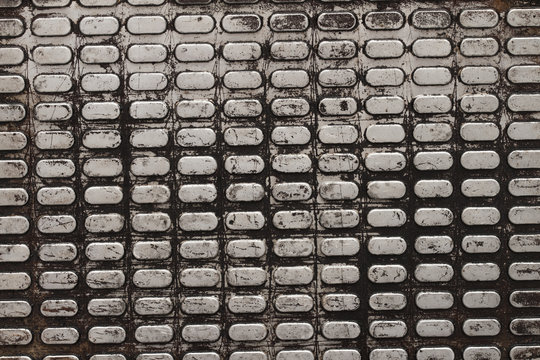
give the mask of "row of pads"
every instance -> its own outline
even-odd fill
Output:
[[[233,341],[240,342],[260,342],[266,340],[270,336],[266,325],[262,323],[237,323],[230,326],[227,332],[228,337]],[[313,326],[309,323],[297,322],[282,322],[275,326],[274,333],[279,341],[307,341],[312,339],[315,334]],[[351,321],[323,321],[321,325],[321,335],[329,340],[357,339],[361,333],[358,323]],[[143,344],[166,343],[173,341],[174,337],[173,327],[169,325],[141,325],[135,329],[134,336],[136,341]],[[370,336],[376,339],[397,339],[405,337],[408,331],[407,325],[402,320],[377,320],[371,322],[368,329]],[[418,320],[415,327],[416,334],[423,338],[445,338],[453,335],[455,329],[452,321],[444,319]],[[209,342],[219,341],[221,337],[221,329],[219,325],[209,324],[205,325],[185,325],[181,331],[181,338],[188,343]],[[88,342],[95,344],[122,344],[126,339],[126,330],[119,326],[95,326],[88,330]],[[484,336],[482,337],[497,336],[501,331],[501,325],[497,319],[466,319],[462,325],[465,335],[473,337]],[[68,327],[52,327],[41,330],[41,341],[48,345],[75,344],[79,339],[79,332],[76,328]],[[540,334],[540,318],[516,318],[510,322],[509,327],[512,334],[518,336],[534,336]],[[32,333],[27,329],[0,329],[0,337],[4,345],[28,345],[32,340]]]
[[[360,105],[357,99],[352,97],[327,97],[318,102],[318,113],[323,116],[354,116],[358,114]],[[368,97],[364,102],[365,110],[372,115],[402,115],[406,108],[406,101],[401,97],[396,95]],[[415,112],[422,115],[443,114],[449,113],[453,108],[453,101],[449,95],[417,95],[412,102],[412,107]],[[219,111],[211,100],[180,100],[176,106],[176,113],[179,119],[208,119],[214,117]],[[309,101],[303,98],[276,98],[268,105],[273,116],[280,117],[303,117],[312,113]],[[459,101],[460,110],[467,114],[493,113],[500,109],[500,102],[497,96],[490,94],[463,95]],[[129,106],[129,116],[136,120],[163,120],[170,114],[168,103],[163,101],[134,101]],[[229,118],[253,118],[263,115],[263,103],[257,99],[232,99],[224,101],[222,113]],[[121,107],[118,102],[87,102],[79,109],[84,120],[115,120],[120,117]],[[41,102],[34,107],[34,118],[39,121],[68,121],[73,115],[72,104],[59,102],[49,103]],[[540,112],[540,93],[532,94],[511,94],[507,101],[508,109],[513,112]],[[48,80],[38,85],[57,92],[65,92],[70,91],[72,83],[68,75],[39,75]],[[26,115],[24,104],[12,103],[10,104],[0,104],[0,109],[5,110],[0,117],[0,122],[21,121]],[[17,75],[11,75],[12,81],[4,83],[4,88],[15,93],[24,91],[24,80],[17,85]]]
[[[464,348],[462,352],[463,360],[475,360],[479,358],[487,360],[502,360],[502,351],[495,346],[469,346]],[[419,347],[413,357],[417,360],[454,360],[456,356],[454,350],[449,347],[438,346],[434,347]],[[377,348],[370,351],[368,360],[409,360],[408,352],[402,348]],[[509,354],[511,360],[530,360],[539,356],[540,352],[540,346],[528,345],[520,345],[511,348]],[[323,351],[320,360],[360,360],[361,356],[359,351],[354,349],[335,349]],[[275,360],[314,360],[318,358],[309,350],[281,350],[275,354]],[[227,358],[231,360],[266,360],[270,357],[263,351],[237,351],[230,354]],[[211,352],[187,353],[181,358],[185,360],[217,360],[221,358],[217,353]],[[176,358],[168,353],[143,353],[132,359],[141,360],[173,360]],[[90,360],[126,360],[126,356],[119,354],[91,355]],[[76,355],[51,355],[43,357],[43,360],[80,360]],[[29,357],[23,356],[4,357],[0,356],[0,360],[33,360]]]
[[[118,91],[122,85],[119,75],[112,73],[88,73],[81,76],[80,85],[82,90],[89,93]],[[222,76],[222,85],[229,89],[253,90],[264,86],[263,76],[260,72],[251,70],[229,71]],[[306,88],[310,83],[310,77],[307,71],[296,69],[292,70],[276,70],[269,76],[270,84],[277,89],[297,89]],[[212,73],[204,71],[187,71],[177,74],[175,84],[181,90],[191,91],[198,90],[209,90],[215,87],[217,83],[216,78]],[[372,68],[365,71],[364,78],[367,84],[373,87],[390,86],[401,86],[407,77],[401,68],[387,67],[385,68]],[[498,70],[490,66],[466,66],[459,69],[459,78],[462,83],[469,85],[486,85],[495,84],[501,79]],[[329,88],[344,87],[352,87],[358,84],[359,77],[355,70],[351,68],[321,70],[318,74],[317,79],[320,86]],[[414,83],[421,86],[447,85],[451,83],[453,78],[452,70],[445,67],[419,67],[414,70],[411,77]],[[170,82],[164,73],[134,73],[128,76],[127,83],[130,89],[136,91],[158,91],[165,90]],[[540,83],[540,65],[517,65],[509,68],[507,72],[507,79],[514,84],[531,84]],[[0,90],[4,93],[15,93],[25,90],[26,82],[23,76],[14,74],[0,76],[1,81],[7,81]],[[63,46],[50,46],[45,51],[53,51],[56,55],[55,60],[33,57],[38,62],[50,64],[51,62],[63,64],[71,61],[71,50]],[[36,75],[33,82],[34,89],[39,92],[50,92],[51,85],[45,83],[60,80],[49,76]],[[0,48],[0,63],[9,61],[1,56],[3,52],[21,52],[21,57],[9,62],[21,64],[24,52],[17,48]],[[71,77],[63,74],[55,74],[56,77],[60,76],[72,82]],[[44,51],[42,46],[33,52],[35,56],[37,51]],[[72,83],[68,89],[74,88]]]
[[[278,183],[271,186],[270,191],[274,201],[307,201],[318,196],[327,201],[338,200],[344,201],[358,199],[360,192],[359,185],[352,181],[327,180],[319,182],[315,195],[312,186],[307,182]],[[371,200],[395,200],[403,198],[406,194],[406,187],[403,182],[396,180],[367,181],[366,188],[362,190]],[[134,185],[130,192],[131,201],[135,204],[165,204],[171,202],[171,192],[168,185]],[[124,197],[122,189],[114,185],[102,185],[85,187],[83,198],[88,205],[111,205],[120,204]],[[214,183],[179,185],[178,198],[182,203],[212,203],[218,198],[218,191]],[[266,196],[265,189],[261,184],[253,182],[230,184],[224,192],[226,200],[233,202],[255,202],[263,200]],[[498,180],[487,178],[473,178],[462,181],[460,189],[461,194],[470,198],[487,198],[497,196],[501,190]],[[45,206],[73,205],[77,198],[73,188],[65,186],[43,187],[36,192],[37,204]],[[451,181],[441,179],[426,179],[417,181],[413,188],[414,194],[420,199],[445,198],[451,197],[454,191]],[[514,178],[508,182],[508,191],[513,196],[540,196],[540,178]],[[30,198],[25,188],[0,188],[0,206],[25,206]]]
[[[212,295],[206,296],[186,296],[181,298],[178,305],[182,313],[187,316],[194,315],[214,315],[219,313],[221,307],[219,297]],[[232,295],[227,296],[226,302],[228,311],[234,314],[262,314],[269,310],[266,298],[259,294],[243,295]],[[134,313],[143,316],[172,316],[175,308],[172,297],[135,297],[133,308]],[[272,305],[278,313],[304,313],[311,312],[315,306],[315,301],[310,295],[302,294],[276,294]],[[455,306],[454,296],[450,292],[440,291],[420,291],[414,296],[416,308],[423,310],[447,310]],[[320,295],[320,305],[326,312],[357,311],[360,306],[360,299],[356,294],[346,293],[329,293]],[[87,310],[90,315],[96,317],[123,316],[127,308],[126,300],[119,298],[94,298],[89,300]],[[399,311],[405,309],[408,302],[405,294],[398,292],[371,293],[368,302],[370,309],[376,311]],[[501,304],[501,296],[494,290],[466,291],[462,297],[462,304],[469,309],[495,309]],[[75,317],[79,310],[79,305],[75,300],[67,299],[50,299],[42,302],[40,306],[40,314],[46,317]],[[23,300],[6,300],[0,302],[0,314],[2,318],[22,318],[30,316],[33,306]],[[509,296],[509,303],[516,308],[535,308],[540,306],[538,298],[539,290],[515,290]]]
[[[455,351],[466,360],[475,360],[480,358],[487,360],[499,360],[503,359],[501,350],[495,346],[470,346],[463,348],[463,351],[442,346],[433,347],[419,347],[416,352],[411,358],[418,360],[454,360],[456,356]],[[275,357],[269,356],[264,351],[235,351],[226,357],[230,360],[266,360],[274,358],[278,360],[314,360],[318,358],[309,350],[281,350],[276,353]],[[402,348],[375,348],[369,352],[369,360],[409,360],[408,352]],[[355,349],[326,349],[320,356],[320,360],[360,360],[361,356],[359,351]],[[521,345],[511,347],[509,354],[510,360],[530,360],[538,357],[540,353],[540,346],[528,345]],[[185,360],[218,360],[222,358],[215,352],[200,352],[198,353],[187,353],[182,357],[176,357]],[[168,353],[144,353],[129,359],[138,360],[174,360],[175,357]],[[91,355],[90,360],[126,360],[126,356],[119,354]],[[43,357],[43,360],[80,360],[76,355],[51,355]],[[0,360],[33,360],[29,357],[23,356],[4,357],[0,356]]]
[[[79,30],[84,36],[109,36],[117,34],[120,29],[120,21],[112,16],[87,16],[80,19],[78,24]],[[168,28],[167,19],[159,15],[136,15],[128,18],[125,25],[127,31],[134,35],[156,35],[164,33]],[[417,29],[425,30],[449,28],[452,22],[452,16],[447,10],[416,10],[410,16],[410,24]],[[316,18],[315,22],[321,31],[353,31],[358,25],[358,19],[354,13],[346,11],[320,13]],[[308,15],[302,12],[294,13],[273,13],[268,20],[268,27],[275,32],[302,32],[308,30],[310,22]],[[227,14],[222,17],[220,26],[223,31],[229,33],[250,33],[259,31],[263,26],[263,20],[258,14]],[[65,36],[72,32],[72,23],[68,17],[37,17],[33,19],[30,28],[34,36]],[[405,25],[405,16],[399,11],[369,11],[364,17],[364,26],[369,30],[398,30]],[[210,33],[216,26],[216,20],[210,15],[197,14],[199,15],[180,15],[174,19],[174,29],[181,34]],[[468,9],[460,11],[458,24],[466,28],[493,28],[499,23],[499,15],[494,9]],[[540,27],[540,8],[513,8],[506,13],[506,22],[513,27]],[[10,21],[7,27],[1,29],[0,36],[9,37],[16,37],[24,34],[25,24],[17,18],[0,19],[0,23]]]
[[[121,86],[121,78],[115,73],[87,73],[80,79],[80,86],[82,90],[89,93],[118,91]],[[264,85],[263,76],[257,71],[249,70],[245,71],[229,71],[222,77],[222,82],[225,87],[232,90],[238,89],[249,90],[258,89]],[[304,70],[276,70],[270,76],[270,84],[277,89],[299,89],[309,87],[310,75]],[[212,73],[201,71],[180,72],[176,78],[176,86],[181,90],[210,90],[216,86],[216,78]],[[399,86],[403,84],[406,76],[401,68],[372,68],[365,72],[365,81],[372,87],[388,86]],[[358,84],[358,76],[354,69],[328,69],[320,71],[318,77],[318,84],[324,87],[334,88],[339,87],[351,87]],[[412,80],[420,86],[448,85],[452,80],[453,76],[450,69],[443,67],[418,67],[412,74]],[[165,90],[169,83],[166,75],[162,73],[135,73],[128,76],[127,82],[130,89],[136,91],[158,91]],[[462,82],[469,85],[494,84],[499,81],[499,74],[496,68],[488,66],[471,66],[460,68],[459,77]],[[540,65],[518,65],[510,68],[507,73],[508,79],[512,82],[518,84],[532,84],[540,82]],[[62,88],[54,92],[64,92],[72,90],[74,85],[70,76],[63,74],[46,74],[35,76],[33,83],[34,89],[39,92],[50,93],[53,85],[47,82],[57,82],[63,79],[68,83]],[[26,84],[24,76],[13,74],[7,74],[0,77],[5,84],[0,89],[1,93],[18,93],[24,91]],[[63,50],[53,46],[56,52],[61,54]],[[0,47],[0,56],[3,49]]]
[[[362,47],[352,40],[322,40],[316,45],[317,55],[324,60],[345,60],[355,58]],[[416,40],[409,46],[413,55],[419,58],[444,58],[455,54],[453,46],[450,40],[443,38],[421,38]],[[396,59],[402,57],[407,51],[405,43],[398,39],[372,39],[366,41],[363,47],[365,55],[373,59]],[[182,43],[175,46],[174,51],[175,58],[179,61],[187,63],[208,62],[214,59],[216,55],[216,49],[213,44],[202,42],[198,43]],[[126,55],[128,60],[134,63],[160,63],[167,60],[169,53],[168,47],[161,44],[134,44],[127,48]],[[277,41],[270,44],[270,56],[275,60],[283,60],[294,61],[304,60],[310,55],[310,45],[303,41]],[[117,62],[120,58],[120,50],[114,45],[84,45],[79,51],[79,59],[85,64],[111,64]],[[252,61],[259,60],[262,55],[262,46],[257,42],[230,42],[222,46],[221,55],[226,61]],[[469,57],[488,57],[495,56],[500,50],[499,42],[495,38],[485,37],[478,38],[467,38],[462,40],[459,47],[461,55]],[[540,37],[512,37],[506,43],[506,49],[509,54],[515,56],[540,56]],[[37,49],[42,52],[34,55],[38,61],[48,64],[63,63],[68,63],[72,56],[71,50],[66,47],[62,48],[62,53],[57,54],[49,50],[55,46],[45,46]],[[14,59],[10,57],[3,62],[16,63]],[[15,59],[19,62],[20,53]]]
[[[254,323],[246,324],[238,323],[229,327],[228,335],[231,340],[239,342],[252,341],[256,342],[263,341],[269,336],[266,326],[261,323]],[[171,342],[175,336],[171,326],[167,325],[143,325],[135,329],[134,336],[138,343],[164,343]],[[402,338],[406,336],[408,330],[405,322],[398,320],[379,320],[370,323],[369,332],[372,337],[377,339]],[[321,332],[323,336],[331,340],[344,339],[354,339],[360,336],[360,330],[357,323],[342,321],[330,321],[322,323]],[[275,328],[276,337],[283,341],[304,341],[312,339],[314,335],[313,327],[307,323],[280,323]],[[124,342],[126,338],[126,331],[120,326],[96,326],[88,330],[88,341],[94,344],[119,344]],[[182,330],[182,339],[187,342],[212,342],[219,341],[221,331],[217,325],[185,325]],[[416,333],[421,337],[448,337],[454,335],[454,324],[449,320],[419,320],[416,325]],[[463,326],[464,333],[469,336],[496,336],[500,333],[501,325],[496,319],[469,319],[464,321]],[[79,339],[79,331],[74,328],[67,327],[63,328],[46,328],[41,331],[41,341],[47,345],[68,344],[75,344]],[[31,342],[31,335],[27,329],[0,329],[0,339],[7,339],[16,335],[20,337],[14,344],[6,340],[4,345],[25,345]],[[540,319],[534,318],[517,318],[510,323],[510,331],[515,335],[535,335],[523,330],[524,325],[537,327]]]
[[[260,259],[267,254],[267,248],[263,240],[251,239],[229,240],[223,250],[230,259]],[[275,255],[285,258],[304,258],[313,256],[315,251],[314,240],[303,238],[273,240],[272,251]],[[181,243],[178,248],[179,255],[185,260],[216,259],[219,255],[220,248],[217,240],[190,240]],[[331,257],[356,256],[360,251],[360,243],[357,238],[324,238],[319,243],[318,256]],[[136,260],[168,260],[172,254],[171,242],[166,240],[134,242],[132,253]],[[408,247],[405,239],[398,236],[374,236],[369,239],[366,247],[369,254],[378,256],[383,255],[403,255]],[[414,242],[414,250],[419,254],[426,255],[449,254],[454,250],[454,243],[451,237],[446,235],[430,236],[417,236]],[[496,235],[465,235],[461,242],[461,249],[465,252],[471,254],[492,254],[498,252],[501,247],[501,240]],[[123,259],[125,254],[124,244],[117,242],[105,242],[88,243],[85,250],[86,257],[92,261],[117,261]],[[37,253],[41,261],[73,261],[77,256],[77,248],[71,243],[63,244],[47,244],[40,247]],[[522,234],[512,235],[508,241],[508,248],[515,253],[532,253],[540,251],[540,234]],[[9,263],[26,262],[30,257],[30,249],[24,244],[0,244],[0,262]]]
[[[318,213],[317,223],[324,229],[352,229],[358,227],[363,220],[359,211],[354,209],[322,210]],[[315,228],[313,212],[306,210],[286,210],[275,212],[272,217],[272,227],[281,230],[305,230]],[[266,217],[260,211],[236,211],[227,213],[222,217],[225,228],[231,231],[254,231],[263,229],[266,224]],[[206,231],[215,231],[220,225],[220,216],[213,212],[184,212],[178,218],[178,227],[183,232]],[[131,227],[135,232],[146,233],[166,232],[172,229],[170,215],[161,212],[135,214],[131,220]],[[115,213],[89,215],[84,222],[84,227],[88,232],[97,234],[118,233],[124,230],[125,220],[123,215]],[[365,222],[373,228],[394,228],[404,226],[408,220],[404,210],[397,208],[375,209],[368,210]],[[414,214],[414,224],[423,227],[439,227],[450,226],[454,221],[454,213],[449,208],[417,208]],[[77,229],[77,222],[72,215],[41,215],[36,222],[37,229],[43,234],[71,234]],[[461,221],[467,226],[490,226],[498,224],[502,216],[496,207],[467,207],[461,211]],[[540,206],[515,206],[508,210],[508,220],[515,225],[531,225],[540,224]],[[0,217],[0,235],[19,235],[27,233],[30,229],[30,222],[26,217],[18,215]]]
[[[405,169],[407,164],[406,156],[400,152],[371,152],[364,156],[364,167],[371,172],[397,172]],[[358,171],[360,164],[358,157],[351,153],[329,153],[318,156],[317,167],[323,173],[352,173]],[[223,164],[225,171],[231,175],[254,175],[262,173],[265,168],[265,160],[258,155],[232,155],[226,157]],[[135,157],[130,163],[130,172],[135,176],[147,177],[167,175],[171,170],[169,158],[161,156]],[[451,169],[453,165],[453,155],[445,151],[420,151],[414,155],[412,162],[417,171],[443,171]],[[280,154],[274,156],[271,161],[273,170],[279,173],[288,174],[308,173],[313,170],[311,157],[307,154]],[[198,176],[206,176],[215,174],[218,167],[216,159],[211,156],[183,156],[178,161],[177,170],[181,175]],[[85,160],[82,165],[82,173],[88,177],[116,177],[122,175],[123,171],[122,161],[117,158],[108,158],[96,157]],[[491,170],[500,166],[500,155],[491,149],[490,150],[466,151],[460,155],[460,165],[467,170]],[[71,159],[41,159],[36,162],[35,169],[37,175],[42,178],[70,178],[75,175],[76,165]],[[540,169],[540,150],[513,150],[507,157],[507,162],[510,167],[516,169]],[[28,173],[28,166],[24,160],[0,160],[0,179],[17,179],[25,177]]]
[[[243,240],[231,240],[226,243],[224,251],[230,260],[241,259],[264,259],[268,251],[263,240],[245,239]],[[178,247],[179,255],[185,260],[215,260],[219,255],[219,243],[215,240],[189,240],[181,243]],[[295,239],[276,239],[272,247],[273,255],[284,258],[306,258],[314,256],[315,248],[312,240],[297,238]],[[134,242],[132,252],[135,260],[166,260],[171,258],[172,248],[170,241],[157,240]],[[360,251],[359,241],[355,238],[327,238],[320,242],[318,256],[331,257],[356,256]],[[119,261],[124,258],[125,250],[121,242],[90,242],[85,249],[86,258],[92,261]],[[454,244],[451,237],[444,235],[438,236],[420,236],[415,239],[414,248],[418,254],[426,255],[449,254],[454,251]],[[392,255],[396,256],[403,255],[408,247],[404,239],[400,237],[375,237],[370,238],[367,245],[367,251],[372,255],[381,256]],[[493,235],[467,235],[462,238],[461,249],[470,254],[490,254],[498,252],[501,246],[499,238]],[[76,259],[78,251],[73,243],[42,244],[37,252],[41,262],[67,262]],[[540,234],[535,234],[511,235],[508,244],[509,249],[516,253],[529,253],[540,252]],[[0,261],[6,263],[18,263],[27,261],[30,257],[30,250],[26,244],[0,244]]]
[[[229,267],[225,272],[226,285],[233,287],[255,287],[264,286],[269,282],[267,269],[259,267]],[[314,282],[314,274],[311,266],[278,266],[271,273],[271,284],[277,286],[308,286]],[[336,286],[356,284],[360,281],[360,271],[356,265],[330,264],[319,266],[321,284]],[[221,282],[221,271],[211,268],[187,268],[179,272],[179,285],[188,288],[202,288],[219,286]],[[134,272],[132,279],[134,286],[143,289],[169,288],[173,283],[175,277],[168,269],[142,269]],[[415,266],[414,277],[420,283],[443,283],[451,281],[455,276],[452,264],[438,263],[422,263]],[[397,284],[407,281],[408,273],[403,265],[371,265],[367,271],[367,279],[374,284]],[[118,289],[126,286],[126,277],[122,270],[91,270],[86,275],[86,284],[92,289]],[[497,281],[502,274],[498,265],[494,263],[467,263],[461,267],[461,279],[471,282],[486,282]],[[48,271],[40,274],[38,283],[43,290],[67,290],[75,288],[78,283],[78,276],[74,271]],[[539,281],[540,262],[513,262],[508,265],[508,276],[514,281]],[[0,290],[8,291],[28,289],[31,285],[30,275],[24,272],[13,272],[9,273],[0,273]]]
[[[465,27],[473,27],[487,28],[495,26],[499,20],[496,12],[489,8],[484,8],[480,9],[469,9],[464,11],[460,16],[460,24]],[[32,5],[39,8],[62,7],[70,6],[73,0],[32,0]],[[523,26],[537,19],[532,16],[527,17],[527,12],[519,12],[520,8],[516,14],[508,14],[509,22],[513,26]],[[118,5],[123,1],[115,0],[79,0],[78,3],[85,7],[108,7]],[[127,0],[127,4],[135,6],[157,6],[165,4],[168,0]],[[213,0],[178,0],[170,2],[173,4],[184,5],[194,5],[209,4]],[[22,4],[22,0],[1,0],[0,7],[11,8],[17,7]],[[224,0],[224,3],[233,5],[236,4],[254,4],[259,2],[259,0]],[[301,3],[305,0],[273,0],[274,3]],[[444,26],[447,17],[443,16],[441,20],[435,18],[436,24],[440,26],[440,21]],[[323,2],[333,2],[328,0],[320,0]],[[425,22],[424,19],[420,19],[421,24]],[[529,10],[536,10],[536,8],[529,8]],[[352,0],[345,0],[346,3]],[[372,1],[382,1],[380,0],[369,0]],[[345,2],[342,0],[338,2]]]
[[[219,255],[219,246],[217,242],[212,240],[194,240],[182,243],[179,247],[179,253],[185,260],[214,259]],[[135,259],[140,260],[165,260],[171,257],[172,249],[170,241],[140,241],[134,244],[132,252]],[[277,239],[273,248],[274,255],[286,258],[306,257],[313,256],[314,246],[310,239]],[[262,240],[234,240],[227,243],[226,252],[231,259],[258,259],[266,254],[266,248]],[[360,246],[355,238],[332,238],[323,240],[320,246],[320,255],[329,257],[354,256],[359,252]],[[486,254],[499,252],[500,246],[500,240],[495,235],[468,235],[463,238],[461,246],[464,251],[471,254]],[[85,252],[87,258],[92,261],[114,261],[121,260],[124,256],[124,246],[118,242],[89,243]],[[366,248],[371,255],[401,255],[405,253],[407,247],[404,238],[394,237],[371,237]],[[419,236],[415,241],[415,250],[420,254],[450,254],[454,249],[453,240],[448,236]],[[37,252],[42,261],[73,261],[77,256],[77,248],[71,243],[43,244]],[[508,244],[510,250],[517,253],[538,252],[540,240],[538,234],[511,235]],[[25,244],[2,244],[0,248],[0,259],[4,262],[24,262],[30,258],[30,251]],[[240,246],[252,246],[244,249]]]
[[[349,145],[366,140],[373,144],[385,143],[398,144],[406,140],[406,134],[403,124],[375,124],[367,126],[363,138],[355,125],[325,125],[318,128],[316,141],[328,145]],[[130,132],[129,145],[137,149],[152,149],[165,148],[169,143],[169,130],[161,128],[137,129]],[[32,143],[40,150],[67,150],[73,147],[75,140],[72,131],[60,130],[45,130],[36,132]],[[444,122],[437,123],[422,123],[415,125],[412,133],[414,140],[420,143],[445,143],[452,139],[453,131],[452,125]],[[217,135],[213,128],[183,128],[176,133],[176,144],[185,148],[210,147],[216,145]],[[306,126],[277,126],[272,129],[270,136],[272,143],[279,146],[311,144],[312,133]],[[96,129],[85,131],[81,137],[83,147],[91,150],[119,148],[122,142],[120,130]],[[228,127],[223,132],[223,142],[230,146],[257,146],[262,144],[264,139],[263,131],[256,127]],[[472,142],[483,141],[493,141],[500,137],[500,130],[496,123],[489,122],[462,123],[459,133],[463,140]],[[519,141],[540,140],[540,122],[520,122],[511,122],[506,131],[509,139]],[[1,131],[0,136],[0,151],[20,151],[28,146],[28,136],[22,131]]]
[[[159,6],[168,3],[182,5],[200,5],[212,3],[212,0],[147,0],[126,0],[125,2],[130,5],[137,6]],[[85,7],[109,7],[122,4],[124,0],[79,0],[77,3]],[[40,8],[55,7],[64,7],[72,4],[72,0],[32,0],[33,5]],[[0,3],[0,8],[14,8],[18,7],[22,4],[23,0],[2,0]],[[224,0],[224,4],[254,4],[259,2],[259,0]],[[301,3],[305,0],[273,0],[274,3]],[[349,2],[352,0],[342,0],[338,2]],[[333,2],[326,0],[320,0],[323,2]],[[385,0],[369,0],[376,2]]]

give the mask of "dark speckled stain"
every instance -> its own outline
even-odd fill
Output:
[[[540,335],[540,321],[539,317],[534,319],[516,319],[511,323],[510,327],[512,332],[517,335],[524,336],[536,336]]]
[[[398,12],[386,11],[388,12],[376,12],[369,14],[371,23],[373,23],[373,27],[376,29],[395,28],[399,28],[401,23],[403,22],[403,15]]]
[[[248,31],[255,31],[259,28],[260,24],[260,19],[254,16],[238,15],[232,15],[231,17],[231,21],[236,24],[241,26]]]
[[[319,15],[318,24],[321,28],[335,31],[344,30],[351,30],[357,25],[357,21],[354,14],[346,12],[336,12],[332,13],[328,13]]]
[[[524,307],[540,307],[540,297],[538,292],[520,292],[514,295],[513,296],[513,301],[514,301]]]
[[[297,14],[276,14],[274,18],[271,23],[271,25],[275,31],[302,31],[307,27],[308,23],[307,16],[301,12]]]

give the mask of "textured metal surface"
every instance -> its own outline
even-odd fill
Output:
[[[0,359],[95,360],[218,360],[357,360],[540,359],[540,86],[540,9],[533,1],[331,2],[257,1],[111,0],[0,0],[0,355]]]

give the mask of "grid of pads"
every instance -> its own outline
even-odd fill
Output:
[[[540,360],[540,11],[531,1],[402,1],[187,0],[0,0],[0,360],[408,360]]]

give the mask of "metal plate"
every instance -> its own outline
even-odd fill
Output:
[[[218,360],[357,360],[540,359],[540,205],[540,8],[532,1],[369,1],[337,2],[160,0],[0,0],[0,355],[0,359],[95,360]]]

